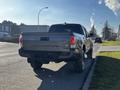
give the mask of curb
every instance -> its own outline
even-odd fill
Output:
[[[88,70],[82,85],[79,90],[89,90],[89,88],[92,77],[94,70],[96,64],[97,56],[96,59],[94,59],[90,66],[90,68]]]

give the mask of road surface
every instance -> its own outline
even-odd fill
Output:
[[[73,66],[72,63],[68,63],[62,62],[57,64],[55,63],[45,64],[42,66],[43,70],[38,72],[36,75],[32,70],[32,69],[28,63],[26,62],[26,58],[23,58],[18,55],[18,48],[19,48],[17,44],[6,43],[0,42],[0,90],[79,90],[79,89],[83,82],[86,74],[91,63],[91,61],[90,60],[86,60],[86,68],[84,72],[79,74],[74,72]],[[95,53],[96,53],[99,47],[98,45],[95,45],[95,50],[94,48]]]

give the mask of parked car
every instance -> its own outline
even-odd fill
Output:
[[[102,39],[100,37],[96,37],[98,38],[95,38],[95,43],[102,43]]]
[[[20,36],[19,42],[21,47],[19,50],[19,52],[20,56],[25,57],[27,57],[27,60],[31,65],[35,71],[41,68],[42,64],[48,63],[51,61],[53,61],[57,63],[63,61],[68,62],[72,61],[74,64],[75,69],[77,72],[81,72],[83,71],[85,67],[84,58],[84,54],[86,53],[88,57],[88,58],[92,59],[93,45],[92,41],[91,40],[88,36],[88,34],[84,26],[83,26],[79,24],[55,24],[50,27],[49,32],[30,32],[22,33]]]

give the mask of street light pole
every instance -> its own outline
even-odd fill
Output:
[[[42,10],[47,9],[48,9],[48,7],[44,7],[40,9],[39,8],[38,17],[38,31],[39,29],[39,17]]]

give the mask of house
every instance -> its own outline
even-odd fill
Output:
[[[49,28],[49,26],[47,25],[39,25],[39,28],[38,25],[24,25],[26,24],[17,25],[17,24],[10,21],[5,21],[7,20],[3,21],[4,22],[0,23],[0,38],[4,39],[8,38],[6,39],[11,39],[11,40],[15,39],[19,39],[18,38],[20,34],[20,33],[25,32],[48,32]]]
[[[38,25],[20,25],[19,28],[20,32],[48,32],[49,28],[49,26],[47,25],[39,25],[39,28]]]
[[[8,21],[6,21],[6,20],[2,22],[1,25],[1,31],[0,32],[11,33],[11,28],[13,24],[12,22]]]

